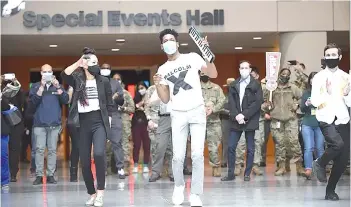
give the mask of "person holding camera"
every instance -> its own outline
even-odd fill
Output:
[[[48,147],[47,170],[47,183],[57,184],[57,183],[54,177],[54,173],[56,169],[56,161],[57,157],[56,155],[57,141],[61,128],[61,104],[68,104],[69,96],[59,83],[53,74],[52,66],[46,64],[41,67],[41,74],[42,78],[40,82],[34,83],[30,89],[29,98],[31,102],[36,108],[33,120],[33,133],[35,141],[35,149],[36,178],[32,185],[38,185],[43,183],[44,169],[44,158],[45,148]]]
[[[24,130],[24,123],[22,120],[20,123],[15,125],[16,126],[11,127],[9,143],[9,161],[10,173],[11,177],[10,178],[10,182],[17,182],[17,174],[19,170],[19,162],[20,158],[21,146],[22,137]],[[24,101],[25,103],[24,96],[24,92],[22,91],[20,82],[16,78],[14,73],[7,73],[2,77],[3,79],[1,86],[2,92],[3,90],[3,95],[2,99],[8,101],[8,103],[13,105],[17,107],[23,118]]]

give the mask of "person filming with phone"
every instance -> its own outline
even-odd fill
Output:
[[[44,156],[45,148],[48,147],[47,170],[47,183],[55,184],[57,183],[54,177],[54,173],[56,169],[56,158],[57,160],[56,152],[58,135],[61,130],[61,104],[68,104],[69,98],[68,94],[59,83],[55,76],[53,74],[52,66],[46,64],[41,67],[41,74],[42,78],[41,81],[33,84],[30,90],[29,97],[30,101],[36,108],[33,120],[33,133],[35,141],[35,150],[36,178],[32,185],[43,184],[44,168]]]

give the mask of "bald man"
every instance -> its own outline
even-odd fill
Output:
[[[51,66],[46,64],[41,67],[41,74],[42,78],[40,82],[32,84],[29,95],[30,104],[32,104],[36,109],[33,119],[33,133],[35,141],[36,150],[35,151],[36,178],[32,185],[39,185],[43,183],[44,169],[44,158],[45,148],[48,147],[47,170],[46,176],[47,178],[47,183],[55,184],[57,183],[54,177],[54,173],[56,169],[56,158],[57,160],[56,152],[58,137],[61,130],[61,104],[68,104],[69,98],[68,94],[62,87],[54,75]]]

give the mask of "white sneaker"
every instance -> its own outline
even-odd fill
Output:
[[[134,167],[133,169],[133,173],[138,173],[138,167]]]
[[[199,207],[202,206],[202,202],[200,197],[198,196],[200,195],[192,194],[191,194],[189,199],[190,203],[191,206],[195,206]]]
[[[125,175],[124,169],[120,169],[119,171],[118,169],[118,174],[121,175]]]
[[[97,193],[97,195],[94,202],[94,207],[102,207],[103,205],[103,194],[101,193]]]
[[[143,173],[149,173],[149,168],[147,167],[143,167]]]
[[[181,186],[176,186],[175,185],[173,194],[172,199],[172,201],[174,205],[181,205],[184,201],[184,190],[185,186],[183,185]]]
[[[86,201],[85,205],[88,206],[94,206],[94,202],[96,197],[95,193],[94,195],[91,195],[89,199]]]

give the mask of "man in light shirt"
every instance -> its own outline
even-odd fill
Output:
[[[190,206],[202,206],[202,202],[199,196],[203,193],[204,165],[204,147],[206,128],[206,114],[198,71],[200,70],[206,74],[211,78],[217,78],[217,71],[215,65],[209,62],[205,62],[197,53],[180,54],[178,50],[179,45],[178,38],[178,33],[172,29],[165,29],[160,34],[161,48],[167,55],[168,61],[159,67],[157,74],[153,78],[157,91],[158,95],[163,103],[167,103],[172,99],[172,108],[171,113],[172,129],[173,158],[172,163],[175,185],[172,198],[173,204],[178,205],[182,204],[184,200],[184,187],[183,163],[186,150],[187,139],[190,129],[191,141],[191,153],[193,173],[191,185]],[[206,38],[204,38],[202,44],[208,44]]]
[[[332,170],[327,186],[325,200],[339,200],[338,196],[335,192],[336,185],[344,171],[348,162],[350,145],[350,137],[344,135],[350,130],[349,125],[350,118],[348,109],[351,105],[350,82],[350,75],[341,70],[338,65],[342,57],[341,50],[336,44],[332,43],[327,45],[324,49],[326,68],[314,76],[312,85],[311,104],[317,107],[316,114],[316,118],[320,123],[320,127],[327,143],[328,147],[320,158],[313,162],[313,171],[320,182],[327,182],[325,167],[332,159],[334,163]]]

